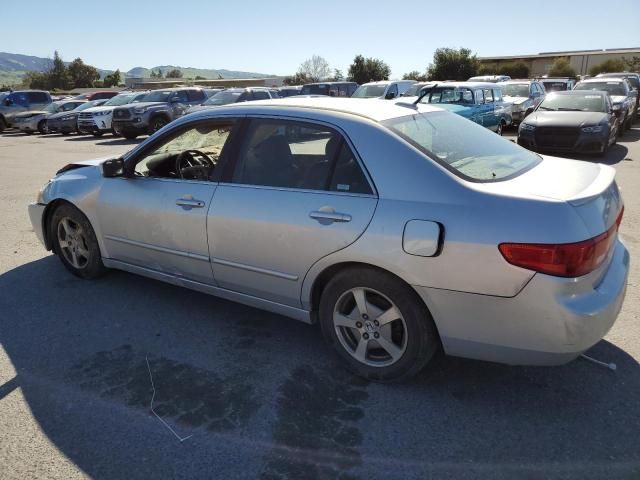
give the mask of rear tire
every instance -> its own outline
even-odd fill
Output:
[[[414,377],[429,361],[440,347],[437,330],[429,312],[415,291],[392,275],[373,268],[353,268],[338,273],[327,285],[322,293],[319,311],[320,324],[325,339],[333,346],[348,368],[355,374],[374,381],[387,382],[401,381]]]
[[[91,133],[94,135],[93,136],[97,138],[99,138],[103,136],[103,132],[101,131],[95,131]]]
[[[63,204],[55,209],[51,217],[49,228],[49,234],[54,252],[60,259],[65,267],[76,276],[86,279],[93,279],[105,273],[106,269],[102,262],[100,250],[95,233],[89,221],[81,211],[69,204]]]
[[[132,140],[136,139],[138,135],[137,134],[127,133],[123,133],[122,135],[125,139]]]
[[[502,136],[504,127],[506,126],[504,121],[501,120],[498,124],[496,132],[499,136]]]
[[[37,127],[38,130],[40,134],[47,134],[48,130],[47,129],[47,123],[46,119],[42,119],[44,120],[39,121]]]
[[[0,117],[0,133],[4,131],[7,127],[7,124],[4,118]]]

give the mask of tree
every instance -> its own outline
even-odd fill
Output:
[[[116,87],[120,84],[121,80],[121,73],[118,68],[116,71],[109,74],[104,77],[103,82],[104,87]]]
[[[27,88],[38,89],[42,90],[49,89],[49,76],[47,72],[28,71],[25,74],[22,81],[22,85]]]
[[[175,68],[169,71],[165,74],[165,78],[182,78],[183,76],[183,74],[181,70]]]
[[[517,62],[509,62],[504,64],[499,67],[498,71],[495,72],[496,75],[507,75],[515,79],[525,79],[529,77],[530,68],[525,62],[519,61]]]
[[[318,55],[313,55],[312,57],[304,61],[298,68],[298,74],[303,74],[312,82],[318,82],[327,79],[331,74],[328,62],[322,57]]]
[[[150,78],[163,78],[163,75],[160,69],[156,72],[152,69],[150,74]]]
[[[339,82],[344,80],[344,76],[341,70],[336,68],[334,70],[333,76],[328,79],[331,81]]]
[[[595,76],[601,73],[620,72],[625,71],[625,63],[623,59],[610,59],[601,63],[590,68],[589,73],[591,76]]]
[[[205,77],[197,75],[194,80],[208,80]]]
[[[95,67],[86,64],[79,58],[75,58],[67,67],[68,73],[74,88],[89,88],[94,86],[94,82],[100,79],[100,75]]]
[[[47,85],[46,89],[55,90],[53,89],[64,90],[68,90],[73,88],[73,83],[66,66],[56,50],[55,52],[53,62],[51,69],[46,73],[47,77],[46,81],[48,85]]]
[[[627,70],[631,72],[640,72],[640,56],[634,56],[630,59],[627,59],[623,57],[623,60],[625,64]]]
[[[348,75],[348,80],[361,84],[373,81],[387,80],[389,78],[391,71],[390,67],[382,60],[370,57],[365,59],[362,55],[357,55],[349,68]]]
[[[449,48],[437,48],[434,54],[433,61],[429,66],[427,70],[427,75],[430,80],[466,80],[471,77],[476,75],[479,66],[479,62],[476,55],[472,53],[470,49],[462,48],[458,50]]]
[[[283,84],[286,85],[303,85],[308,83],[312,83],[310,79],[304,74],[298,73],[296,73],[296,74],[292,76],[288,76],[283,79]]]
[[[423,82],[427,80],[427,76],[424,74],[422,74],[418,71],[414,70],[404,74],[402,78],[404,80],[414,80],[419,82]]]
[[[571,66],[567,58],[557,58],[553,63],[548,73],[548,77],[566,77],[575,78],[576,74],[575,70]]]

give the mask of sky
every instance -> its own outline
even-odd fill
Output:
[[[52,58],[55,49],[68,61],[78,57],[99,68],[125,71],[137,66],[150,67],[161,65],[238,70],[281,75],[293,74],[304,60],[316,54],[325,58],[332,68],[339,68],[345,73],[356,54],[380,58],[390,65],[394,79],[411,70],[425,71],[438,47],[469,48],[479,56],[530,54],[548,51],[640,47],[640,0],[516,1],[486,2],[461,0],[437,3],[428,0],[378,1],[340,0],[279,2],[228,0],[223,1],[173,0],[112,0],[101,2],[66,0],[61,4],[43,0],[13,2],[3,10],[0,34],[0,51]]]

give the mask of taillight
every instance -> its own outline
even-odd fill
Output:
[[[622,208],[616,221],[608,231],[591,239],[575,243],[565,244],[538,244],[504,243],[499,245],[499,250],[507,262],[520,267],[555,276],[566,277],[577,277],[585,275],[595,270],[602,264],[615,241],[617,232],[621,222],[624,210]]]

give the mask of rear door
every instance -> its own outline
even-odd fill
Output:
[[[487,128],[491,130],[495,131],[500,120],[499,117],[500,113],[496,109],[496,104],[494,100],[493,90],[489,88],[483,90],[484,96],[484,106],[483,125]]]
[[[303,280],[310,267],[321,258],[353,243],[367,227],[377,204],[377,197],[367,176],[347,139],[335,128],[321,124],[274,118],[254,118],[248,120],[234,160],[217,190],[209,212],[207,226],[211,259],[216,283],[224,288],[287,305],[301,307],[300,293]]]

